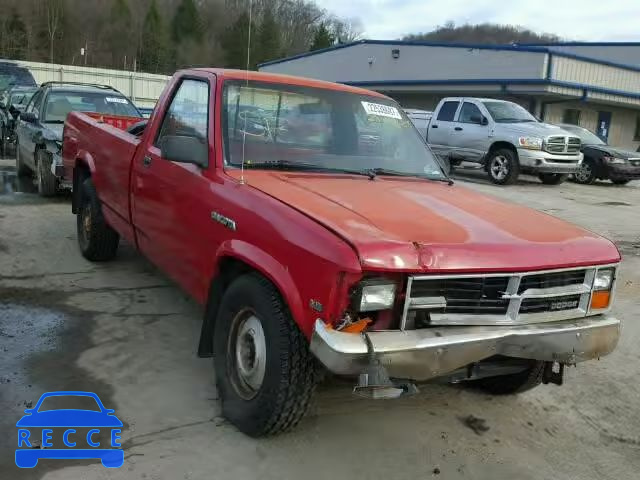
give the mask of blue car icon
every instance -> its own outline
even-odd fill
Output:
[[[114,410],[105,408],[98,396],[91,392],[73,391],[48,392],[41,396],[34,408],[25,410],[25,415],[17,422],[18,432],[18,448],[15,452],[16,466],[23,468],[34,468],[40,458],[63,459],[100,459],[104,467],[112,468],[122,467],[124,461],[124,453],[119,442],[122,423],[114,414]],[[99,410],[73,409],[59,409],[43,411],[39,411],[44,400],[51,397],[89,397],[95,400]],[[52,437],[53,428],[64,428],[63,438],[64,444],[67,448],[46,448],[53,446],[50,441]],[[77,442],[81,438],[74,427],[81,428],[91,428],[86,435],[86,442],[91,448],[74,448]],[[42,448],[33,447],[30,440],[35,427],[42,428]],[[104,448],[94,437],[100,433],[101,429],[110,431],[110,436],[109,448]]]

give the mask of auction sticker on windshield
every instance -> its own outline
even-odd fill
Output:
[[[402,118],[398,109],[392,106],[362,101],[362,105],[365,111],[369,115],[373,115],[387,117],[396,119],[401,120]]]
[[[113,97],[106,97],[105,100],[109,103],[115,103],[128,104],[128,102],[125,98]]]

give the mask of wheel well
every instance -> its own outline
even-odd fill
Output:
[[[72,213],[76,214],[78,211],[80,200],[80,192],[81,194],[80,186],[85,179],[91,177],[91,173],[89,169],[86,164],[79,159],[77,159],[74,167],[73,176],[72,201]]]
[[[227,256],[219,259],[218,262],[217,274],[212,280],[209,289],[198,349],[198,355],[201,357],[209,357],[213,356],[213,345],[212,341],[215,322],[223,294],[233,281],[240,276],[252,272],[261,273],[250,265],[234,257]]]
[[[492,144],[489,149],[485,156],[484,163],[485,169],[489,168],[488,167],[488,160],[491,156],[496,150],[504,148],[512,150],[516,156],[516,160],[518,157],[517,150],[515,146],[509,142],[503,141],[497,141]]]

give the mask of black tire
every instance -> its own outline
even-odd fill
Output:
[[[223,415],[241,431],[249,436],[256,437],[275,434],[286,431],[296,426],[306,413],[316,386],[316,362],[309,350],[308,342],[293,320],[287,307],[274,285],[259,274],[245,274],[234,280],[223,296],[215,324],[214,337],[214,363],[217,386],[222,405]],[[257,388],[249,388],[243,381],[238,365],[237,354],[239,321],[247,315],[258,320],[264,340],[264,374]],[[260,364],[255,359],[260,356],[256,354],[253,365]]]
[[[87,178],[81,185],[80,202],[77,217],[77,232],[78,242],[82,255],[87,259],[91,261],[108,261],[115,257],[119,243],[119,234],[109,226],[105,221],[102,212],[99,200],[91,179]]]
[[[44,150],[38,150],[36,154],[37,156],[36,173],[38,192],[42,197],[50,197],[56,195],[58,188],[58,180],[51,172],[51,157],[49,153]]]
[[[577,183],[587,185],[591,185],[596,181],[595,168],[595,164],[590,160],[584,160],[581,164],[577,173],[573,175],[573,180]]]
[[[538,176],[542,183],[546,185],[558,185],[562,183],[567,179],[569,175],[565,174],[551,173],[540,173]]]
[[[544,362],[540,361],[532,361],[532,365],[527,369],[522,372],[506,375],[479,379],[468,382],[473,386],[481,390],[494,395],[508,395],[522,393],[536,387],[542,383],[544,368]]]
[[[489,178],[494,184],[503,185],[510,185],[516,183],[520,172],[520,167],[518,158],[516,152],[508,148],[501,148],[492,151],[487,159],[486,168]]]
[[[30,168],[26,165],[21,157],[20,152],[19,145],[16,143],[16,172],[19,177],[31,176],[32,172]]]
[[[620,179],[611,179],[612,183],[616,184],[617,185],[626,185],[631,180],[627,179],[622,179],[618,178]]]

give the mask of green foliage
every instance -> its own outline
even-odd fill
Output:
[[[517,26],[486,23],[473,25],[468,24],[457,26],[451,21],[443,25],[428,33],[412,34],[405,36],[403,40],[412,41],[430,41],[456,43],[506,44],[517,43],[554,42],[559,41],[559,36],[548,34],[539,34],[527,29]]]
[[[177,9],[172,22],[172,38],[174,42],[179,43],[184,40],[189,39],[198,42],[202,42],[203,38],[203,31],[199,16],[198,8],[193,0],[182,0]]]
[[[156,0],[152,0],[143,25],[142,40],[140,47],[139,56],[140,70],[155,73],[162,73],[166,71],[168,59],[168,37],[165,24],[159,12],[157,5]]]
[[[249,31],[252,35],[256,32],[255,25],[250,20],[247,12],[242,12],[235,21],[228,27],[224,31],[220,39],[220,42],[225,52],[226,67],[243,69],[247,68],[247,53],[249,37]],[[255,69],[257,63],[256,59],[257,53],[256,43],[252,38],[251,43],[249,65],[249,69]]]
[[[279,27],[273,14],[270,9],[265,11],[256,37],[257,45],[256,49],[258,53],[258,57],[256,59],[256,63],[266,62],[267,61],[276,59],[281,56],[280,47],[281,49]]]
[[[327,27],[323,21],[318,26],[315,31],[312,43],[310,49],[312,51],[321,49],[328,48],[334,45],[335,41],[334,37]]]
[[[4,44],[5,57],[12,59],[19,59],[23,58],[25,54],[26,32],[26,27],[22,19],[15,8],[13,8],[6,26],[5,34],[2,39]]]

